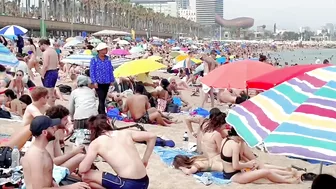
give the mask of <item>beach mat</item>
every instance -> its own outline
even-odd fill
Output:
[[[200,155],[194,152],[188,152],[184,150],[175,148],[169,148],[159,147],[155,147],[154,150],[155,154],[159,155],[161,160],[166,164],[169,166],[171,166],[175,156],[178,155],[179,155],[193,156]],[[218,185],[225,185],[231,183],[231,182],[232,181],[223,179],[223,173],[221,172],[210,172],[212,176],[213,183],[217,184]],[[199,177],[203,175],[204,172],[200,172],[196,174],[195,175]]]

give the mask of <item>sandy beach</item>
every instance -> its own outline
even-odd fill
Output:
[[[181,171],[170,168],[161,161],[159,156],[154,153],[152,154],[148,167],[148,175],[150,179],[150,189],[182,189],[187,188],[198,189],[205,188],[204,184],[197,183],[194,177],[184,175]],[[180,124],[175,124],[170,127],[163,127],[151,125],[145,125],[146,129],[160,136],[164,136],[164,138],[173,139],[176,143],[177,147],[182,147],[182,137],[186,129],[184,122],[180,122],[188,115],[184,114],[174,114],[174,118],[179,120]],[[313,165],[300,160],[291,159],[286,157],[270,155],[254,149],[260,160],[266,163],[282,166],[290,167],[291,165],[295,165],[299,167],[306,168],[310,172],[319,173],[319,164]],[[296,185],[264,184],[249,184],[245,185],[233,184],[218,186],[214,184],[206,188],[220,189],[218,188],[237,189],[261,189],[266,188],[279,189],[285,187],[288,189],[308,189],[312,182],[305,182],[305,183]],[[18,131],[23,127],[20,123],[1,120],[0,123],[0,133],[13,134]],[[191,92],[187,91],[182,93],[193,107],[198,107],[200,104],[200,97],[191,97]],[[336,165],[323,167],[323,173],[327,173],[336,176]],[[100,170],[112,172],[112,170],[106,163],[100,162],[96,165]],[[136,144],[141,157],[144,152],[146,146],[138,144]],[[130,123],[116,122],[116,126],[120,127]],[[68,106],[66,101],[57,101],[57,104]],[[170,75],[160,73],[155,75],[165,76],[167,79]],[[195,142],[195,138],[190,137],[190,142]],[[225,109],[225,106],[220,106],[219,109]],[[196,130],[197,125],[194,126]]]

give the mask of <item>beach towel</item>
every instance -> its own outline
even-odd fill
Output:
[[[113,119],[114,118],[117,120],[122,121],[123,119],[123,118],[120,114],[120,112],[118,108],[112,108],[114,109],[110,109],[107,113],[107,115],[108,117]]]
[[[166,164],[169,166],[171,166],[176,155],[182,155],[191,156],[200,155],[194,152],[188,152],[182,149],[173,148],[155,147],[154,150],[155,154],[159,155],[161,160]],[[218,185],[225,185],[231,183],[231,181],[229,180],[225,180],[222,172],[210,172],[211,174],[213,183],[217,184]],[[203,175],[205,173],[203,172],[199,172],[194,175],[195,178],[197,179]]]
[[[182,101],[181,98],[177,97],[173,97],[172,100],[173,100],[173,104],[178,105],[176,106],[182,107],[183,103],[182,105]]]
[[[209,116],[210,114],[210,112],[202,108],[196,108],[193,112],[196,114],[201,116],[205,118]]]

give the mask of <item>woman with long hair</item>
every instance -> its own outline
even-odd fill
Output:
[[[229,137],[223,140],[220,155],[223,163],[223,167],[224,179],[230,179],[234,182],[242,184],[251,183],[260,179],[266,179],[274,183],[282,183],[293,184],[300,183],[300,176],[297,176],[295,172],[286,172],[278,170],[263,168],[258,169],[258,163],[256,160],[252,160],[245,162],[243,162],[240,156],[241,149],[241,145],[244,141],[237,133],[233,127],[229,132]]]
[[[87,120],[88,127],[90,131],[90,137],[91,141],[95,140],[97,138],[102,135],[106,132],[113,131],[113,129],[111,125],[107,116],[103,114],[98,114],[100,115],[92,116]]]
[[[12,79],[9,85],[9,89],[12,89],[18,97],[19,97],[24,94],[24,92],[26,85],[23,80],[24,74],[24,72],[20,70],[18,70],[15,75],[15,78]]]
[[[6,107],[8,107],[10,111],[11,112],[20,116],[23,116],[24,113],[26,108],[29,104],[29,100],[28,97],[21,96],[25,98],[19,99],[18,100],[13,90],[9,89],[8,88],[5,92],[6,102]],[[30,103],[31,103],[31,99],[30,99]]]
[[[215,108],[210,116],[209,120],[204,121],[200,128],[200,133],[199,131],[198,135],[201,139],[200,143],[203,154],[210,159],[214,158],[219,159],[220,149],[222,140],[228,135],[224,132],[225,128],[226,120],[225,122],[226,114],[224,113],[219,111],[219,113]]]
[[[207,172],[216,171],[220,172],[223,171],[223,166],[221,162],[217,161],[213,161],[204,156],[196,156],[190,157],[182,155],[178,155],[174,157],[174,159],[173,164],[174,168],[182,170],[182,172],[186,174],[187,175],[193,174],[199,172]]]
[[[37,49],[32,39],[30,37],[28,40],[28,47],[29,49],[27,53],[28,53],[28,60],[29,75],[31,79],[34,79],[34,75],[31,69],[34,68],[37,73],[40,73],[40,66],[38,61],[37,60]]]

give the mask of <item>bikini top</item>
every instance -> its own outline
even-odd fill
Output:
[[[223,149],[227,141],[231,140],[232,139],[228,139],[223,143],[220,154],[222,160],[229,163],[232,163],[233,159],[232,161],[232,157],[228,157],[223,155]]]

